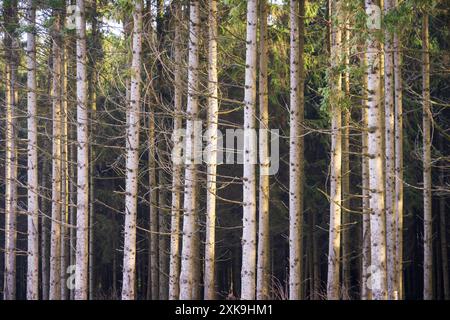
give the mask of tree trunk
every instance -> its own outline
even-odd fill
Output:
[[[342,125],[342,207],[343,205],[342,223],[342,299],[351,299],[350,289],[351,285],[350,279],[351,275],[351,254],[352,254],[350,237],[352,224],[351,225],[350,198],[351,197],[350,190],[350,131],[351,109],[350,80],[350,73],[349,69],[350,65],[350,29],[349,14],[346,10],[345,15],[345,40],[344,47],[345,65],[344,82],[345,98],[348,105],[343,106]]]
[[[200,258],[195,256],[196,234],[198,232],[197,215],[197,199],[196,195],[197,177],[196,171],[197,167],[195,144],[196,138],[199,138],[195,129],[195,125],[198,115],[198,110],[199,50],[200,16],[198,0],[192,0],[190,3],[189,44],[188,73],[188,90],[187,109],[185,162],[186,160],[185,175],[184,207],[183,232],[181,262],[180,285],[180,293],[179,298],[183,300],[189,300],[193,299],[193,295],[196,269],[197,265],[194,260]]]
[[[396,235],[397,229],[395,215],[396,210],[395,187],[395,126],[394,103],[394,76],[393,53],[393,38],[392,34],[389,30],[385,30],[384,59],[384,96],[385,118],[385,167],[386,177],[385,181],[386,207],[386,222],[387,262],[387,275],[388,299],[392,300],[398,298],[396,270],[397,261],[396,252]],[[387,16],[393,7],[392,0],[384,0],[384,15]]]
[[[136,275],[136,230],[137,208],[138,175],[139,159],[139,143],[140,109],[141,54],[142,44],[142,0],[134,2],[133,17],[132,62],[131,73],[130,102],[128,112],[128,118],[126,140],[126,185],[125,208],[124,243],[122,294],[122,300],[134,300],[136,297],[135,291]]]
[[[39,210],[38,197],[39,193],[38,178],[37,134],[37,116],[36,75],[36,53],[35,30],[36,8],[33,0],[27,0],[27,19],[28,23],[27,38],[27,57],[26,61],[27,65],[27,126],[28,144],[27,148],[28,158],[27,168],[28,200],[28,242],[27,265],[27,300],[37,300],[39,296],[38,290],[39,290],[38,280],[39,270]]]
[[[424,241],[423,239],[424,250],[423,275],[424,279],[423,296],[424,300],[429,300],[433,299],[433,285],[432,281],[433,275],[433,269],[432,230],[432,197],[431,186],[432,182],[431,171],[431,120],[432,116],[430,102],[430,72],[429,49],[429,19],[428,14],[423,13],[422,28],[422,80],[422,96],[423,118],[423,198],[424,214],[423,218],[424,228]]]
[[[268,43],[267,20],[267,13],[268,9],[266,0],[260,0],[260,42],[259,47],[260,51],[259,90],[259,119],[260,123],[259,138],[259,153],[260,157],[259,174],[259,218],[257,272],[257,300],[265,300],[270,298],[269,285],[270,287],[270,241],[269,196],[270,179],[269,172],[270,161],[269,156],[268,134],[269,126],[268,101]]]
[[[68,57],[66,44],[63,42],[61,51],[62,69],[62,76],[61,97],[62,101],[61,118],[61,219],[61,263],[60,272],[61,300],[68,300],[68,289],[66,279],[69,254],[68,237],[69,208],[69,188],[68,155]]]
[[[380,43],[376,35],[380,28],[379,23],[381,16],[380,8],[375,4],[373,0],[365,0],[365,6],[368,17],[369,37],[367,41],[367,74],[368,80],[367,84],[368,122],[369,189],[370,205],[371,257],[371,267],[370,282],[372,293],[372,298],[376,300],[387,299],[386,264],[386,237],[384,195],[383,166],[383,157],[381,103],[380,91],[381,87],[380,64]]]
[[[371,300],[372,298],[370,281],[371,249],[370,217],[370,182],[369,167],[368,144],[368,96],[367,92],[368,82],[368,77],[366,72],[363,77],[362,100],[361,102],[362,106],[362,130],[361,134],[362,150],[362,200],[362,256],[361,289],[361,300]],[[362,59],[362,66],[367,69],[367,53],[364,52]]]
[[[6,123],[5,138],[6,142],[5,167],[5,260],[3,300],[12,300],[16,298],[16,227],[17,187],[17,168],[16,125],[16,112],[18,91],[17,80],[17,73],[18,63],[17,59],[18,41],[16,38],[14,25],[17,25],[17,1],[9,1],[3,8],[5,19],[5,25],[8,27],[9,33],[5,33],[4,40],[4,44],[6,51],[6,88],[5,92],[6,102]]]
[[[61,125],[62,118],[61,113],[61,70],[61,51],[62,45],[60,32],[61,28],[61,12],[57,9],[53,9],[54,22],[52,39],[53,43],[52,56],[53,61],[52,88],[51,99],[52,97],[52,108],[53,112],[52,121],[53,126],[52,133],[53,146],[52,151],[52,208],[50,256],[50,287],[49,300],[61,300],[61,225],[62,199],[61,180],[62,176],[61,145],[61,140],[62,136]]]
[[[89,210],[89,181],[88,177],[89,169],[88,121],[87,88],[86,49],[86,32],[85,9],[85,0],[77,0],[76,39],[76,68],[77,114],[77,139],[78,143],[77,150],[77,210],[76,251],[75,288],[75,300],[88,300],[88,238],[89,226],[88,222]]]
[[[341,50],[342,27],[340,18],[342,11],[340,3],[336,1],[332,1],[331,8],[331,16],[336,20],[331,27],[331,72],[332,72],[330,85],[331,91],[330,98],[332,120],[331,127],[331,166],[330,189],[330,212],[329,235],[328,269],[327,290],[327,296],[329,300],[335,300],[339,299],[339,287],[341,236],[341,209],[342,175],[341,165],[342,161],[342,138],[341,127],[342,113],[340,103],[342,96],[341,88],[342,84],[342,78],[339,69]]]
[[[255,130],[256,110],[256,79],[257,57],[257,13],[258,11],[257,0],[249,0],[247,3],[247,13],[245,75],[244,108],[244,124],[243,191],[243,223],[242,246],[241,290],[241,299],[246,300],[254,300],[256,289],[256,219],[256,176],[255,172],[256,154],[256,134]]]
[[[395,132],[395,203],[396,201],[395,210],[396,240],[396,261],[397,265],[396,270],[397,280],[398,299],[403,299],[403,120],[402,93],[401,52],[401,46],[397,30],[394,34],[394,71],[395,93],[394,97],[395,101],[395,122],[394,126]]]
[[[205,300],[214,300],[216,292],[215,283],[215,231],[216,209],[216,191],[217,151],[218,109],[218,86],[217,63],[217,0],[209,0],[209,11],[208,68],[208,136],[208,143],[207,184],[207,196],[206,229],[205,252],[205,262],[204,279],[205,285],[204,296]]]
[[[180,268],[180,219],[182,188],[182,169],[181,154],[183,141],[182,136],[178,134],[182,128],[182,72],[181,64],[182,60],[181,35],[181,22],[176,21],[174,63],[175,61],[174,98],[174,123],[172,159],[172,197],[171,220],[170,252],[169,291],[169,300],[178,300],[180,288],[179,278]],[[180,3],[176,3],[176,17],[181,20],[182,14],[182,9]]]

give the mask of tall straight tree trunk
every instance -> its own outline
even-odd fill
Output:
[[[208,148],[207,181],[207,201],[206,224],[205,257],[204,281],[205,285],[204,296],[205,300],[211,300],[215,299],[215,270],[215,231],[216,209],[216,193],[217,151],[218,109],[218,86],[217,63],[217,0],[209,0],[209,25],[208,62],[209,66],[208,73]]]
[[[343,224],[342,231],[342,297],[345,299],[350,299],[350,289],[351,285],[350,281],[351,273],[351,242],[350,237],[351,233],[350,200],[351,195],[350,192],[350,133],[351,108],[351,104],[343,107],[342,116],[342,199],[342,204],[343,208],[342,223]],[[344,83],[345,97],[349,103],[351,99],[350,92],[350,72],[349,68],[350,64],[350,25],[348,12],[346,10],[345,15],[345,37],[344,48],[345,64]]]
[[[61,124],[62,120],[61,111],[61,74],[62,70],[61,53],[62,45],[60,32],[61,30],[61,13],[59,8],[55,8],[53,12],[54,20],[52,40],[53,41],[52,56],[53,61],[52,76],[52,94],[51,92],[53,114],[52,119],[52,190],[51,236],[50,251],[50,287],[49,300],[61,300],[61,228],[62,196],[61,184],[62,172],[61,149],[61,141],[62,135]]]
[[[86,48],[86,33],[85,4],[85,0],[77,0],[76,39],[76,78],[77,112],[77,210],[76,251],[75,288],[75,300],[88,300],[88,238],[89,226],[88,222],[89,210],[89,180],[88,176],[89,170],[89,162],[88,127],[89,123],[87,99],[88,92],[87,91]]]
[[[393,44],[393,35],[389,30],[385,30],[384,59],[384,91],[385,125],[385,171],[386,177],[385,181],[386,207],[386,226],[387,258],[387,274],[388,300],[397,299],[398,295],[396,271],[397,262],[396,253],[396,235],[397,229],[396,225],[395,212],[396,201],[395,196],[395,125],[394,102],[394,77]],[[387,16],[393,8],[393,0],[384,0],[384,15]]]
[[[48,188],[48,177],[50,169],[50,165],[47,161],[43,161],[42,167],[41,186],[41,190],[40,194],[41,198],[41,238],[40,236],[41,244],[41,276],[42,300],[49,300],[49,265],[48,234],[49,230],[48,207],[48,196],[47,192]],[[44,148],[45,150],[48,144],[44,141]]]
[[[449,300],[450,299],[448,271],[448,254],[447,239],[446,204],[446,199],[443,193],[439,199],[439,209],[440,217],[439,215],[440,229],[440,245],[442,261],[442,266],[439,266],[442,268],[443,282],[444,300]],[[439,181],[440,187],[443,191],[445,187],[445,174],[444,176],[445,161],[442,160],[439,175]],[[444,138],[440,135],[440,149],[442,153],[444,150],[444,144],[443,140]]]
[[[255,170],[256,156],[256,134],[255,130],[256,110],[256,80],[257,58],[257,13],[258,11],[257,0],[248,0],[247,5],[246,49],[245,70],[244,113],[244,123],[243,190],[243,223],[242,246],[241,290],[241,299],[246,300],[251,300],[255,299],[256,285],[256,199],[256,174]]]
[[[259,137],[259,153],[260,157],[259,174],[259,216],[257,274],[257,299],[262,300],[269,299],[270,273],[270,252],[269,195],[270,180],[269,177],[269,156],[268,135],[269,125],[268,102],[268,43],[267,20],[267,13],[268,9],[266,0],[260,0],[260,42],[259,47],[260,51],[259,70],[259,120],[260,124]]]
[[[180,293],[179,298],[183,300],[188,300],[193,299],[194,283],[194,277],[196,264],[194,260],[200,258],[194,255],[198,228],[197,219],[197,201],[196,196],[197,180],[197,176],[196,172],[197,168],[196,159],[195,138],[198,138],[195,128],[195,122],[198,116],[198,91],[199,73],[198,69],[199,65],[199,27],[200,21],[199,0],[190,0],[189,46],[188,69],[188,89],[187,108],[185,160],[186,161],[185,174],[184,207],[183,230],[180,281]]]
[[[4,22],[8,29],[4,36],[4,46],[6,50],[6,88],[5,93],[6,99],[6,129],[5,138],[6,142],[5,167],[5,261],[3,299],[6,300],[12,300],[16,298],[16,224],[17,190],[17,163],[16,130],[15,126],[16,120],[17,94],[17,72],[18,62],[16,57],[18,56],[18,41],[15,28],[17,24],[17,1],[12,0],[5,3],[3,7],[3,11],[5,18]]]
[[[28,195],[28,243],[27,266],[27,300],[37,300],[39,296],[38,275],[39,277],[39,208],[38,197],[39,193],[38,178],[37,134],[37,120],[36,71],[36,51],[35,32],[36,8],[33,0],[27,0],[27,19],[28,23],[27,38],[27,92],[27,105],[28,153],[27,173]]]
[[[424,228],[423,232],[424,236],[423,244],[424,248],[423,277],[424,277],[423,296],[424,300],[429,300],[433,299],[433,271],[432,228],[432,197],[431,186],[432,182],[431,171],[431,120],[432,116],[430,102],[430,69],[429,46],[429,17],[427,13],[423,13],[422,28],[422,96],[423,118],[423,125],[422,129],[423,133],[423,200],[424,214],[423,218]]]
[[[304,12],[304,1],[291,0],[290,3],[290,111],[290,141],[289,164],[289,299],[294,300],[302,299],[302,281],[303,247],[302,243],[303,239],[303,187],[304,182],[303,174],[304,162],[303,158],[304,150],[303,134],[304,104],[304,80],[303,69],[304,24],[303,20]]]
[[[367,75],[368,79],[367,86],[368,124],[369,189],[370,205],[371,257],[371,273],[370,277],[372,293],[372,298],[376,300],[387,299],[386,260],[386,237],[383,172],[382,116],[381,109],[382,110],[380,92],[381,87],[380,62],[380,43],[376,35],[380,28],[380,20],[381,16],[380,7],[376,5],[373,0],[366,0],[365,5],[368,21],[369,37],[366,44],[367,48]]]
[[[342,137],[341,126],[342,114],[340,102],[342,95],[341,89],[342,85],[342,77],[339,70],[341,50],[340,48],[342,35],[341,16],[342,12],[341,5],[338,1],[333,0],[331,4],[331,19],[333,23],[331,27],[331,70],[332,74],[330,78],[331,96],[331,106],[332,119],[331,128],[331,166],[330,189],[330,212],[329,235],[328,269],[327,290],[327,296],[329,300],[339,300],[340,249],[341,251],[341,220],[342,176]]]
[[[126,142],[126,185],[125,208],[124,243],[122,294],[122,300],[134,300],[136,297],[135,291],[136,275],[136,230],[137,208],[138,175],[139,159],[139,139],[140,117],[140,97],[141,65],[142,37],[142,0],[138,0],[134,2],[133,15],[132,63],[131,70],[130,103],[128,108]]]
[[[372,297],[371,292],[371,286],[369,282],[370,278],[371,252],[370,218],[370,181],[369,168],[368,145],[368,96],[367,92],[368,82],[368,77],[366,72],[363,76],[362,101],[361,100],[362,109],[361,113],[362,117],[362,130],[361,134],[362,150],[362,158],[361,162],[362,168],[362,246],[362,256],[361,289],[361,300],[371,300]],[[367,69],[367,53],[364,51],[362,59],[362,67]]]
[[[62,104],[61,143],[61,180],[62,178],[61,187],[62,191],[61,196],[62,200],[61,207],[61,266],[60,271],[61,283],[60,281],[61,289],[61,300],[68,300],[68,288],[66,283],[67,271],[69,260],[68,226],[67,225],[69,221],[69,173],[68,168],[69,164],[68,159],[68,56],[67,47],[64,41],[64,43],[61,51],[62,61],[62,83],[61,90]]]
[[[395,122],[394,126],[395,132],[395,211],[396,239],[396,268],[398,299],[403,299],[403,107],[402,102],[403,90],[401,65],[402,67],[401,56],[401,46],[398,31],[395,31],[393,36],[394,54],[394,82],[395,92],[394,96],[395,106]],[[394,1],[395,5],[397,5],[397,0]]]
[[[182,188],[182,165],[181,160],[182,142],[182,136],[178,134],[182,128],[182,71],[181,64],[182,60],[181,43],[181,22],[178,20],[182,18],[181,4],[177,1],[175,10],[177,19],[176,23],[174,56],[175,64],[174,87],[174,116],[172,162],[172,195],[171,218],[170,253],[169,272],[169,300],[178,300],[180,287],[179,279],[180,267],[180,220]]]

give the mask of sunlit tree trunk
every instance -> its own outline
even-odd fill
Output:
[[[53,44],[52,53],[53,64],[52,73],[52,90],[51,94],[53,115],[52,120],[53,129],[52,130],[52,209],[50,255],[50,287],[49,300],[61,300],[61,213],[62,209],[61,184],[62,169],[61,152],[61,134],[62,136],[61,125],[62,120],[61,113],[61,73],[62,69],[61,64],[61,37],[60,33],[61,27],[61,13],[58,9],[54,9],[53,14],[54,20],[52,40]]]
[[[207,199],[205,253],[205,261],[204,280],[205,284],[204,297],[207,301],[215,299],[216,288],[215,287],[215,230],[216,210],[216,192],[217,150],[218,108],[218,87],[217,64],[217,0],[209,0],[209,19],[208,68],[208,134],[208,150],[207,179]]]
[[[196,195],[197,181],[197,176],[196,172],[197,168],[195,142],[195,138],[198,138],[195,128],[195,122],[198,116],[198,81],[199,73],[198,69],[199,65],[199,31],[200,23],[199,0],[190,0],[189,46],[188,69],[188,86],[186,132],[185,161],[186,161],[185,174],[184,205],[183,232],[181,262],[180,285],[180,293],[179,298],[183,300],[188,300],[193,299],[194,284],[196,271],[195,268],[197,265],[194,260],[200,258],[195,256],[196,234],[198,232],[197,215],[197,199]]]
[[[341,13],[341,4],[337,1],[333,0],[331,4],[331,18],[332,22],[331,31],[331,52],[330,101],[332,118],[331,123],[331,162],[330,191],[330,212],[329,235],[328,269],[327,290],[327,296],[329,300],[335,300],[339,299],[340,252],[341,248],[341,204],[342,182],[342,139],[341,126],[342,114],[340,102],[342,98],[341,85],[342,87],[342,77],[339,70],[341,50],[342,26]]]
[[[269,206],[269,186],[270,181],[269,177],[269,154],[268,135],[269,125],[268,102],[268,47],[267,16],[268,6],[266,0],[260,0],[260,22],[259,67],[259,122],[260,126],[259,135],[259,153],[260,157],[259,172],[259,217],[257,271],[257,299],[261,300],[265,299],[269,299],[270,273],[270,251]]]
[[[429,300],[433,299],[433,285],[432,281],[433,277],[433,254],[432,245],[433,241],[432,226],[432,197],[431,186],[432,182],[431,171],[431,122],[432,116],[430,102],[430,69],[429,46],[429,17],[427,13],[423,13],[422,24],[422,94],[423,120],[423,126],[422,128],[423,134],[423,200],[424,214],[423,218],[424,228],[424,237],[423,242],[424,250],[423,275],[424,279],[423,296],[424,300]]]
[[[366,44],[367,50],[367,75],[368,79],[367,86],[368,124],[369,188],[370,206],[371,256],[371,272],[370,277],[372,293],[372,298],[376,300],[387,299],[386,263],[386,236],[384,194],[383,168],[382,125],[381,110],[380,83],[381,79],[380,72],[380,43],[377,37],[377,33],[380,29],[379,20],[381,15],[379,6],[376,5],[373,0],[365,0],[366,13],[368,17],[369,36]]]
[[[77,0],[76,39],[76,85],[77,107],[77,207],[76,251],[75,288],[75,300],[88,300],[88,240],[89,224],[88,220],[89,212],[89,177],[88,179],[89,167],[88,123],[87,86],[86,53],[86,33],[85,4],[85,0]]]
[[[28,159],[27,165],[28,203],[28,241],[27,264],[27,300],[38,300],[39,253],[39,210],[38,197],[39,193],[38,186],[38,167],[37,144],[37,122],[36,71],[36,49],[35,32],[36,8],[33,0],[27,0],[27,23],[28,21],[26,58],[27,68],[27,127],[28,143],[27,147]]]
[[[289,275],[289,298],[292,300],[297,300],[302,298],[302,281],[303,247],[302,243],[303,239],[303,180],[303,142],[304,95],[303,80],[304,82],[303,68],[303,45],[304,41],[303,32],[304,1],[291,0],[290,3],[290,141],[289,164]]]
[[[182,187],[182,170],[181,155],[183,139],[179,133],[182,128],[182,66],[181,27],[181,23],[177,20],[176,25],[174,51],[175,68],[174,81],[174,116],[172,162],[172,196],[171,219],[171,225],[169,279],[169,300],[178,300],[180,287],[179,281],[180,265],[180,222]],[[181,5],[177,2],[175,10],[177,19],[181,19],[182,15],[181,9]]]
[[[142,38],[142,0],[138,0],[134,2],[133,13],[133,27],[132,50],[131,80],[130,87],[130,98],[128,111],[128,117],[126,137],[126,181],[125,204],[124,246],[122,293],[122,300],[132,300],[136,298],[135,288],[136,278],[136,230],[137,208],[138,173],[139,161],[139,139],[140,117],[140,102],[141,60]]]
[[[257,57],[257,13],[258,11],[257,0],[248,0],[247,5],[246,49],[245,70],[244,111],[244,122],[243,191],[243,218],[242,251],[241,286],[241,299],[246,300],[251,300],[255,299],[256,287],[256,201],[256,172],[255,174],[256,144],[255,121],[256,115],[256,79]]]

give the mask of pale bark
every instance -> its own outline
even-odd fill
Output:
[[[52,53],[53,64],[52,73],[52,90],[51,94],[53,115],[52,116],[52,188],[51,232],[50,255],[50,287],[49,300],[61,300],[61,225],[62,199],[61,180],[62,176],[61,145],[62,134],[61,127],[62,118],[61,113],[61,74],[62,70],[61,53],[61,37],[60,33],[61,27],[61,12],[54,8],[54,20],[52,40],[53,44]]]
[[[342,177],[342,134],[341,129],[342,123],[342,113],[340,103],[342,96],[341,88],[342,84],[342,77],[338,69],[340,63],[342,30],[341,22],[341,4],[337,1],[332,1],[331,6],[331,16],[334,21],[331,27],[331,67],[330,86],[331,90],[330,95],[330,101],[332,118],[331,123],[331,155],[330,196],[330,212],[329,235],[328,269],[327,290],[327,296],[329,300],[335,300],[339,299],[340,253],[341,247],[341,219]]]
[[[27,300],[37,300],[39,296],[38,290],[39,260],[39,208],[38,197],[39,193],[38,178],[37,134],[37,120],[36,69],[36,45],[35,36],[36,8],[33,0],[27,0],[27,24],[28,22],[26,59],[27,67],[27,117],[28,141],[27,150],[28,156],[27,169],[28,217],[28,241],[27,264]]]
[[[298,300],[302,298],[303,247],[302,243],[303,239],[303,234],[302,230],[303,226],[303,169],[304,165],[303,156],[304,151],[303,132],[304,106],[303,46],[304,41],[303,30],[304,1],[291,0],[290,3],[290,133],[289,172],[289,299],[294,300]]]
[[[48,190],[48,177],[50,168],[50,164],[45,160],[42,166],[41,187],[40,197],[41,195],[41,236],[40,238],[41,242],[41,248],[40,252],[41,258],[41,274],[42,300],[49,300],[49,260],[48,235],[49,231],[48,206],[48,196],[46,191]],[[47,142],[43,145],[46,146]]]
[[[188,87],[187,110],[185,159],[186,163],[185,170],[184,209],[181,263],[180,284],[180,293],[179,298],[183,300],[188,300],[193,299],[193,295],[196,269],[197,265],[194,260],[200,258],[195,256],[196,234],[198,232],[197,215],[197,199],[196,194],[197,176],[196,171],[197,169],[195,143],[196,131],[194,127],[194,123],[198,116],[198,110],[199,46],[200,21],[199,0],[190,0],[189,46],[188,69]]]
[[[209,0],[209,15],[208,19],[209,23],[208,54],[208,135],[208,152],[207,175],[207,191],[206,228],[205,251],[204,288],[205,286],[204,295],[205,300],[211,300],[215,299],[216,290],[215,287],[215,231],[216,215],[216,192],[217,150],[218,108],[218,85],[217,62],[217,0]]]
[[[395,126],[394,103],[394,81],[393,46],[393,35],[389,30],[385,30],[384,57],[384,91],[385,125],[385,170],[386,222],[387,265],[387,274],[388,300],[397,299],[398,293],[396,271],[397,262],[396,253],[396,235],[397,229],[395,215],[396,210],[395,191]],[[393,7],[392,0],[384,0],[384,15],[387,16]]]
[[[367,101],[368,97],[367,93],[368,79],[366,72],[363,77],[362,102],[361,101],[362,107],[362,130],[361,134],[362,148],[362,158],[361,162],[362,168],[362,245],[362,262],[361,285],[361,300],[371,300],[372,296],[371,291],[371,286],[369,283],[371,259],[371,249],[370,226],[370,185],[368,149],[368,105]],[[367,53],[363,52],[362,66],[367,69]]]
[[[6,64],[6,86],[5,91],[6,109],[5,116],[6,120],[5,141],[6,139],[5,154],[5,244],[4,277],[3,300],[12,300],[16,298],[16,230],[17,188],[17,168],[16,123],[16,111],[18,100],[17,72],[18,64],[16,56],[18,53],[18,40],[15,33],[16,31],[10,29],[10,33],[5,33],[4,38],[4,46],[6,50],[7,63]],[[10,1],[3,9],[5,17],[5,25],[17,23],[17,1]]]
[[[368,121],[368,135],[369,181],[370,213],[371,249],[371,273],[370,277],[372,293],[372,298],[376,300],[387,299],[386,260],[386,237],[384,195],[383,166],[382,121],[380,89],[381,89],[380,60],[380,43],[376,35],[379,27],[376,22],[380,17],[379,7],[375,5],[374,0],[366,0],[365,4],[369,27],[369,37],[366,44],[367,48],[367,72],[368,81],[367,85]]]
[[[181,151],[182,137],[176,135],[182,128],[182,72],[181,63],[182,59],[181,46],[181,24],[180,20],[182,16],[181,6],[177,1],[176,10],[176,15],[177,19],[176,23],[174,57],[175,66],[174,83],[174,125],[173,129],[175,134],[173,137],[172,166],[172,195],[171,218],[171,225],[169,275],[169,299],[174,300],[178,299],[180,286],[179,282],[180,264],[180,223],[182,183],[182,164],[177,161],[181,158]]]
[[[260,21],[259,68],[259,122],[260,126],[259,135],[259,153],[260,157],[259,172],[259,217],[257,271],[257,299],[262,300],[269,299],[270,273],[270,240],[269,217],[269,186],[270,181],[269,177],[269,154],[268,135],[269,125],[268,102],[268,45],[267,16],[268,6],[266,0],[260,0]]]
[[[255,170],[256,142],[255,130],[256,106],[256,79],[257,57],[257,13],[258,11],[257,0],[248,0],[247,5],[246,49],[245,68],[244,112],[244,130],[243,183],[243,222],[242,245],[241,289],[241,299],[246,300],[251,300],[255,299],[256,285],[256,199],[256,174]]]
[[[395,92],[394,96],[395,102],[395,174],[395,224],[397,229],[396,232],[396,268],[398,299],[403,299],[403,110],[402,101],[403,91],[401,67],[401,46],[397,30],[394,34],[394,80]]]
[[[75,286],[75,300],[88,300],[88,238],[89,226],[88,222],[89,210],[89,180],[88,175],[89,171],[88,120],[87,89],[86,48],[86,33],[85,4],[85,0],[77,0],[76,33],[76,85],[77,107],[77,207],[76,253]]]
[[[342,299],[350,299],[350,289],[351,285],[350,280],[351,264],[350,266],[351,256],[351,234],[350,199],[350,143],[350,131],[351,109],[351,104],[349,104],[343,107],[342,116],[342,204],[343,208],[342,217],[342,287]],[[344,81],[345,99],[351,103],[350,89],[350,73],[349,69],[350,65],[350,24],[347,10],[345,13],[345,39],[344,46],[345,66]]]
[[[429,18],[427,13],[423,13],[422,28],[422,100],[423,124],[422,128],[423,146],[423,205],[424,209],[423,221],[424,225],[423,236],[424,255],[423,268],[424,285],[423,290],[423,296],[424,300],[428,300],[433,299],[433,253],[432,246],[433,242],[432,225],[432,197],[431,186],[432,182],[431,171],[431,122],[432,116],[430,102],[430,69],[429,46]]]
[[[128,117],[126,137],[126,182],[125,205],[124,244],[123,270],[122,293],[122,300],[132,300],[136,298],[135,288],[136,278],[136,230],[137,208],[138,175],[139,159],[139,139],[140,117],[140,97],[142,34],[142,0],[138,0],[134,2],[133,15],[132,61],[131,68],[130,100],[128,111]]]
[[[61,300],[65,300],[68,299],[68,288],[66,282],[67,272],[67,268],[69,261],[68,233],[69,211],[69,183],[68,160],[68,54],[66,45],[64,43],[61,51],[62,63],[62,75],[61,97],[62,101],[61,114],[61,219],[61,263],[60,272]]]

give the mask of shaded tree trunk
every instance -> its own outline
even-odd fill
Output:
[[[241,299],[246,300],[251,300],[255,299],[256,287],[256,174],[255,170],[256,156],[256,134],[255,130],[256,110],[256,80],[257,58],[257,13],[258,11],[257,0],[249,0],[247,3],[247,12],[245,74],[244,107],[244,123],[243,190],[243,218],[242,251],[241,286]]]
[[[140,117],[140,97],[142,34],[142,0],[139,0],[134,3],[133,12],[132,64],[131,69],[130,98],[129,104],[126,140],[126,184],[125,207],[124,244],[122,293],[122,300],[134,300],[136,297],[135,287],[136,281],[136,230],[137,208],[138,175],[139,161],[139,139]]]
[[[423,206],[424,214],[423,218],[424,228],[423,232],[424,237],[423,241],[424,249],[423,275],[424,279],[423,294],[424,301],[433,299],[433,259],[432,240],[433,236],[432,223],[432,197],[431,186],[432,182],[431,171],[431,122],[432,116],[430,102],[430,69],[429,46],[429,15],[423,12],[422,25],[422,97],[423,119],[423,125],[422,129],[423,133]]]
[[[260,37],[259,52],[260,56],[259,65],[259,121],[260,125],[259,136],[259,153],[260,157],[259,172],[259,218],[257,270],[257,300],[264,300],[270,298],[270,246],[269,191],[270,184],[269,168],[270,164],[268,138],[269,123],[268,102],[268,47],[267,14],[268,9],[266,0],[260,0]]]
[[[59,8],[53,9],[54,24],[52,31],[52,58],[53,62],[52,71],[52,91],[51,93],[53,114],[52,119],[52,208],[50,255],[50,287],[49,300],[61,300],[61,233],[62,191],[61,186],[62,178],[61,143],[62,135],[61,124],[62,120],[61,109],[61,104],[62,100],[61,93],[62,67],[61,56],[62,44],[60,32],[61,28],[61,13]]]
[[[77,215],[76,220],[77,224],[76,237],[76,258],[75,281],[75,300],[88,300],[88,262],[89,204],[89,180],[88,176],[89,170],[89,162],[88,127],[89,123],[87,99],[87,94],[86,45],[86,33],[85,4],[85,0],[77,0],[76,39],[76,74],[77,118],[77,139],[78,143],[77,148]]]

